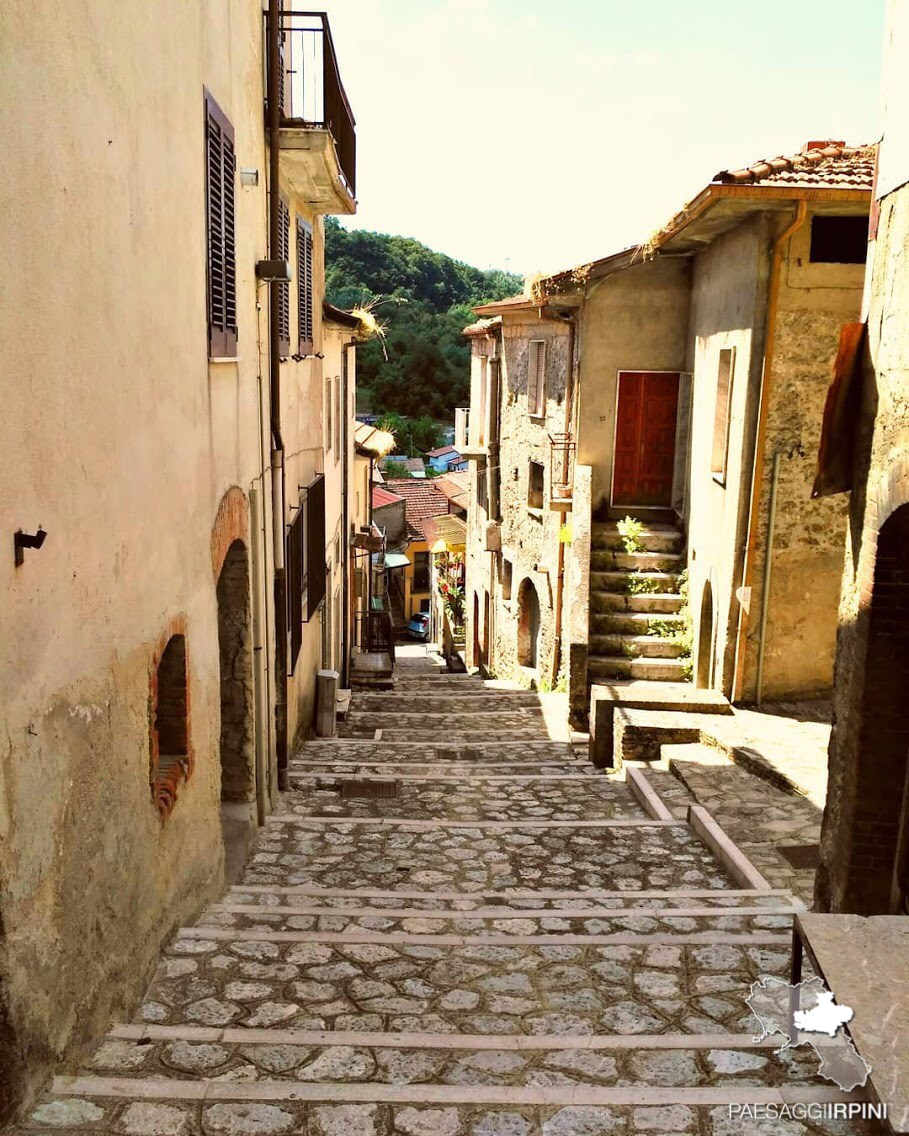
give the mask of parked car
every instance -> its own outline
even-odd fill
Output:
[[[411,618],[407,626],[407,632],[410,637],[420,640],[427,640],[429,635],[430,616],[429,613],[418,613]]]

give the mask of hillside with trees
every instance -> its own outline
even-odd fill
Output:
[[[480,270],[432,250],[415,239],[360,230],[344,230],[333,217],[325,222],[326,292],[329,302],[346,309],[375,302],[374,316],[386,327],[384,345],[375,339],[357,349],[357,389],[365,392],[369,410],[374,413],[393,412],[408,416],[420,414],[451,423],[454,407],[468,403],[469,346],[460,331],[475,319],[471,307],[521,292],[523,281],[519,276],[498,270]]]

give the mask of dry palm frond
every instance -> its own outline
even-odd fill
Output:
[[[389,361],[385,345],[385,340],[388,327],[388,323],[378,319],[375,313],[377,308],[386,303],[407,303],[406,299],[402,297],[390,297],[376,296],[363,303],[352,308],[351,314],[360,321],[360,336],[364,339],[378,338],[385,360]]]

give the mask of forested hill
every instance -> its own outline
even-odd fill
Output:
[[[380,343],[373,341],[357,349],[357,386],[366,391],[372,412],[396,411],[408,415],[428,414],[442,421],[452,421],[454,408],[468,402],[469,347],[461,334],[462,328],[475,319],[471,306],[521,292],[523,281],[519,276],[497,270],[480,270],[433,251],[415,239],[359,230],[347,231],[333,218],[326,218],[326,289],[329,302],[346,309],[378,297],[389,298],[376,307],[375,316],[387,326],[385,343],[386,361]]]

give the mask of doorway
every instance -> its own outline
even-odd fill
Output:
[[[703,689],[710,689],[713,679],[713,669],[712,665],[714,628],[713,600],[711,583],[707,579],[702,595],[698,639],[696,679],[696,687]]]
[[[909,716],[906,712],[906,695],[909,685],[909,503],[896,510],[881,527],[878,537],[865,664],[864,690],[858,752],[855,765],[855,817],[851,839],[853,854],[845,909],[862,915],[909,913]]]
[[[612,491],[612,505],[618,507],[671,508],[674,469],[679,382],[679,374],[674,372],[619,372],[618,381]]]
[[[256,796],[253,718],[253,691],[248,553],[243,541],[235,540],[228,549],[216,587],[218,618],[221,723],[220,736],[221,800],[221,822],[225,853],[225,876],[229,882],[239,877],[256,828],[255,800]]]
[[[541,625],[539,600],[536,589],[529,578],[525,578],[520,587],[518,595],[518,604],[519,610],[517,651],[519,664],[530,669],[537,669],[540,654],[539,641]]]

